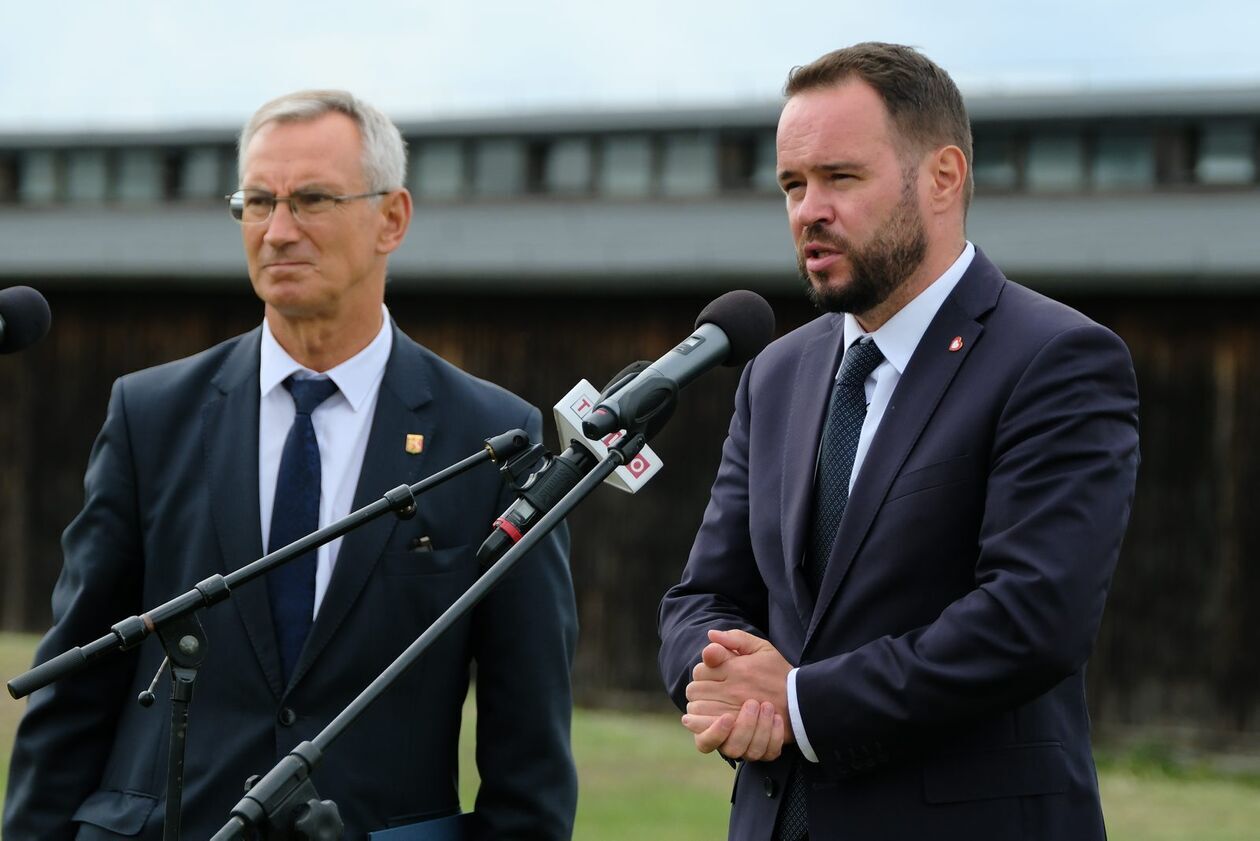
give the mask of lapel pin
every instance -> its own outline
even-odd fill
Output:
[[[423,451],[424,443],[424,435],[411,433],[406,435],[405,444],[405,451],[409,454],[419,454]]]
[[[947,348],[951,352],[956,352],[962,349],[964,343],[961,336],[955,336]]]

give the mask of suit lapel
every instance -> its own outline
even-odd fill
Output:
[[[430,404],[431,391],[428,365],[422,349],[394,326],[393,345],[379,393],[352,509],[357,510],[379,499],[389,490],[402,484],[414,484],[423,476],[445,465],[428,466],[426,454],[404,455],[404,444],[408,433],[422,432],[431,437],[436,432],[437,414]],[[395,515],[386,514],[346,535],[343,540],[327,591],[292,676],[291,686],[296,684],[336,633],[363,589],[397,523]]]
[[[806,646],[845,578],[892,483],[955,376],[984,330],[977,318],[994,306],[1004,279],[978,248],[973,262],[927,328],[896,387],[859,472],[841,522],[807,632]],[[962,347],[953,351],[956,336],[962,340]]]
[[[821,431],[834,377],[837,369],[843,335],[843,320],[832,316],[832,329],[812,340],[804,349],[799,360],[791,394],[788,429],[793,431],[793,437],[784,453],[781,505],[782,541],[785,572],[802,625],[806,625],[814,605],[801,564],[811,521],[815,471]]]
[[[259,514],[258,444],[259,390],[258,380],[261,327],[242,337],[212,381],[217,393],[202,409],[202,429],[212,517],[223,556],[223,573],[230,573],[263,555]],[[280,663],[264,580],[255,580],[232,591],[232,601],[241,618],[265,678],[278,699],[282,692]]]

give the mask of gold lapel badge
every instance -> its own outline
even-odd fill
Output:
[[[419,454],[423,451],[424,443],[424,435],[411,433],[406,435],[405,444],[405,451],[409,454]]]

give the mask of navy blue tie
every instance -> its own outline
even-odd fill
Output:
[[[811,540],[805,566],[806,578],[815,596],[821,583],[848,499],[851,478],[861,431],[866,417],[865,381],[884,358],[873,340],[853,344],[844,357],[841,369],[832,393],[829,412],[822,435],[817,470]]]
[[[269,537],[269,554],[315,531],[319,524],[321,470],[319,450],[311,415],[315,408],[337,391],[337,385],[327,378],[298,379],[291,376],[282,383],[294,399],[295,417],[284,444],[278,472]],[[268,593],[285,682],[289,680],[313,621],[317,552],[310,551],[269,572],[267,576]]]
[[[805,576],[813,596],[817,596],[848,499],[850,481],[861,431],[866,415],[865,380],[885,358],[873,341],[869,340],[851,346],[844,357],[840,373],[833,390],[828,415],[822,435],[817,470],[811,540],[805,562]],[[807,803],[807,783],[804,772],[805,759],[801,757],[794,766],[786,787],[774,841],[804,841],[808,838]]]

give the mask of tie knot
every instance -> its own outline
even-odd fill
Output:
[[[339,389],[331,379],[325,378],[314,378],[300,379],[290,376],[283,383],[284,387],[290,392],[294,401],[296,413],[300,415],[309,415],[325,400]]]
[[[850,347],[843,360],[840,376],[840,381],[846,385],[853,386],[860,386],[876,367],[884,360],[884,356],[873,340],[857,343]]]

